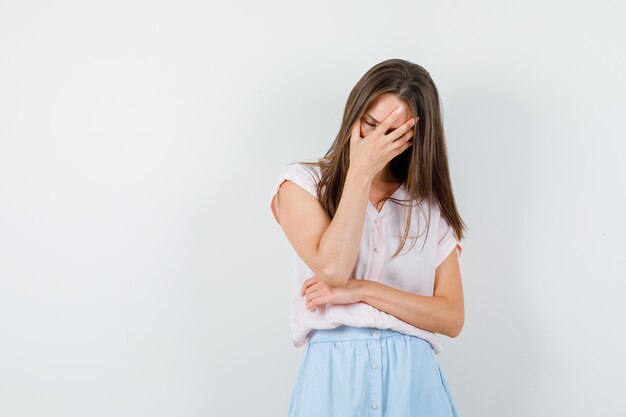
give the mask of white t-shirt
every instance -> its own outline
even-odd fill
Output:
[[[423,201],[421,210],[414,201],[409,234],[402,250],[393,260],[389,259],[400,243],[404,229],[404,206],[387,199],[379,213],[368,199],[364,228],[357,262],[350,278],[374,280],[403,291],[426,296],[433,296],[435,270],[456,247],[460,257],[462,248],[453,230],[443,216],[437,203]],[[363,302],[348,304],[324,304],[311,311],[307,310],[305,305],[306,297],[299,294],[304,281],[315,274],[294,251],[295,268],[292,283],[291,312],[291,323],[293,346],[303,351],[309,340],[308,335],[312,329],[329,329],[344,325],[363,327],[389,328],[405,334],[417,336],[428,341],[438,355],[442,350],[437,334],[414,326],[396,317]],[[285,180],[290,180],[317,198],[316,186],[320,178],[320,168],[293,162],[282,169],[271,191],[270,208],[279,216],[274,197]],[[407,197],[404,183],[391,196],[402,200]],[[418,227],[420,236],[411,250],[407,253],[417,235]],[[430,226],[426,237],[426,224],[430,211]],[[275,217],[276,221],[280,224],[279,217]]]

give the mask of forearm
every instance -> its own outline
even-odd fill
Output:
[[[360,300],[372,306],[414,326],[429,331],[454,337],[461,327],[460,316],[454,305],[445,298],[433,296],[423,296],[399,290],[376,281],[364,279],[358,280],[358,292]]]
[[[347,174],[339,204],[332,220],[321,239],[318,251],[320,258],[325,266],[324,273],[319,277],[330,285],[337,286],[345,285],[356,264],[360,248],[364,224],[364,220],[371,187],[371,179],[361,173],[349,169]]]

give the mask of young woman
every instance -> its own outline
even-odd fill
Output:
[[[435,355],[442,352],[437,333],[456,338],[464,325],[464,305],[459,261],[464,225],[456,208],[451,185],[438,91],[428,72],[420,66],[400,59],[390,59],[375,65],[358,82],[349,95],[338,135],[324,157],[315,162],[296,162],[283,167],[271,191],[270,208],[295,251],[295,271],[292,290],[291,319],[294,346],[303,351],[288,411],[288,417],[457,417],[456,407],[449,387]]]

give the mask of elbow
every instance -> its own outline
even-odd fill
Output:
[[[449,336],[451,338],[455,338],[460,335],[461,331],[462,331],[463,325],[461,324],[449,330],[448,334],[446,335]]]
[[[464,320],[462,316],[457,322],[455,326],[452,329],[450,336],[451,338],[455,338],[460,335],[461,332],[464,326]]]
[[[464,314],[462,310],[452,313],[448,321],[448,325],[445,330],[444,334],[451,338],[455,338],[459,336],[464,326]]]
[[[321,271],[318,277],[328,284],[334,287],[341,287],[346,285],[349,279],[348,274],[342,273],[330,268]]]
[[[335,250],[328,250],[322,251],[318,247],[317,260],[317,266],[316,270],[318,278],[319,278],[328,284],[334,287],[341,287],[347,285],[352,272],[354,265],[348,266],[345,261],[345,256]]]

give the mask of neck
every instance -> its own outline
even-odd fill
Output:
[[[395,183],[400,181],[393,175],[393,174],[388,164],[386,167],[377,174],[374,177],[372,182],[375,183]]]

